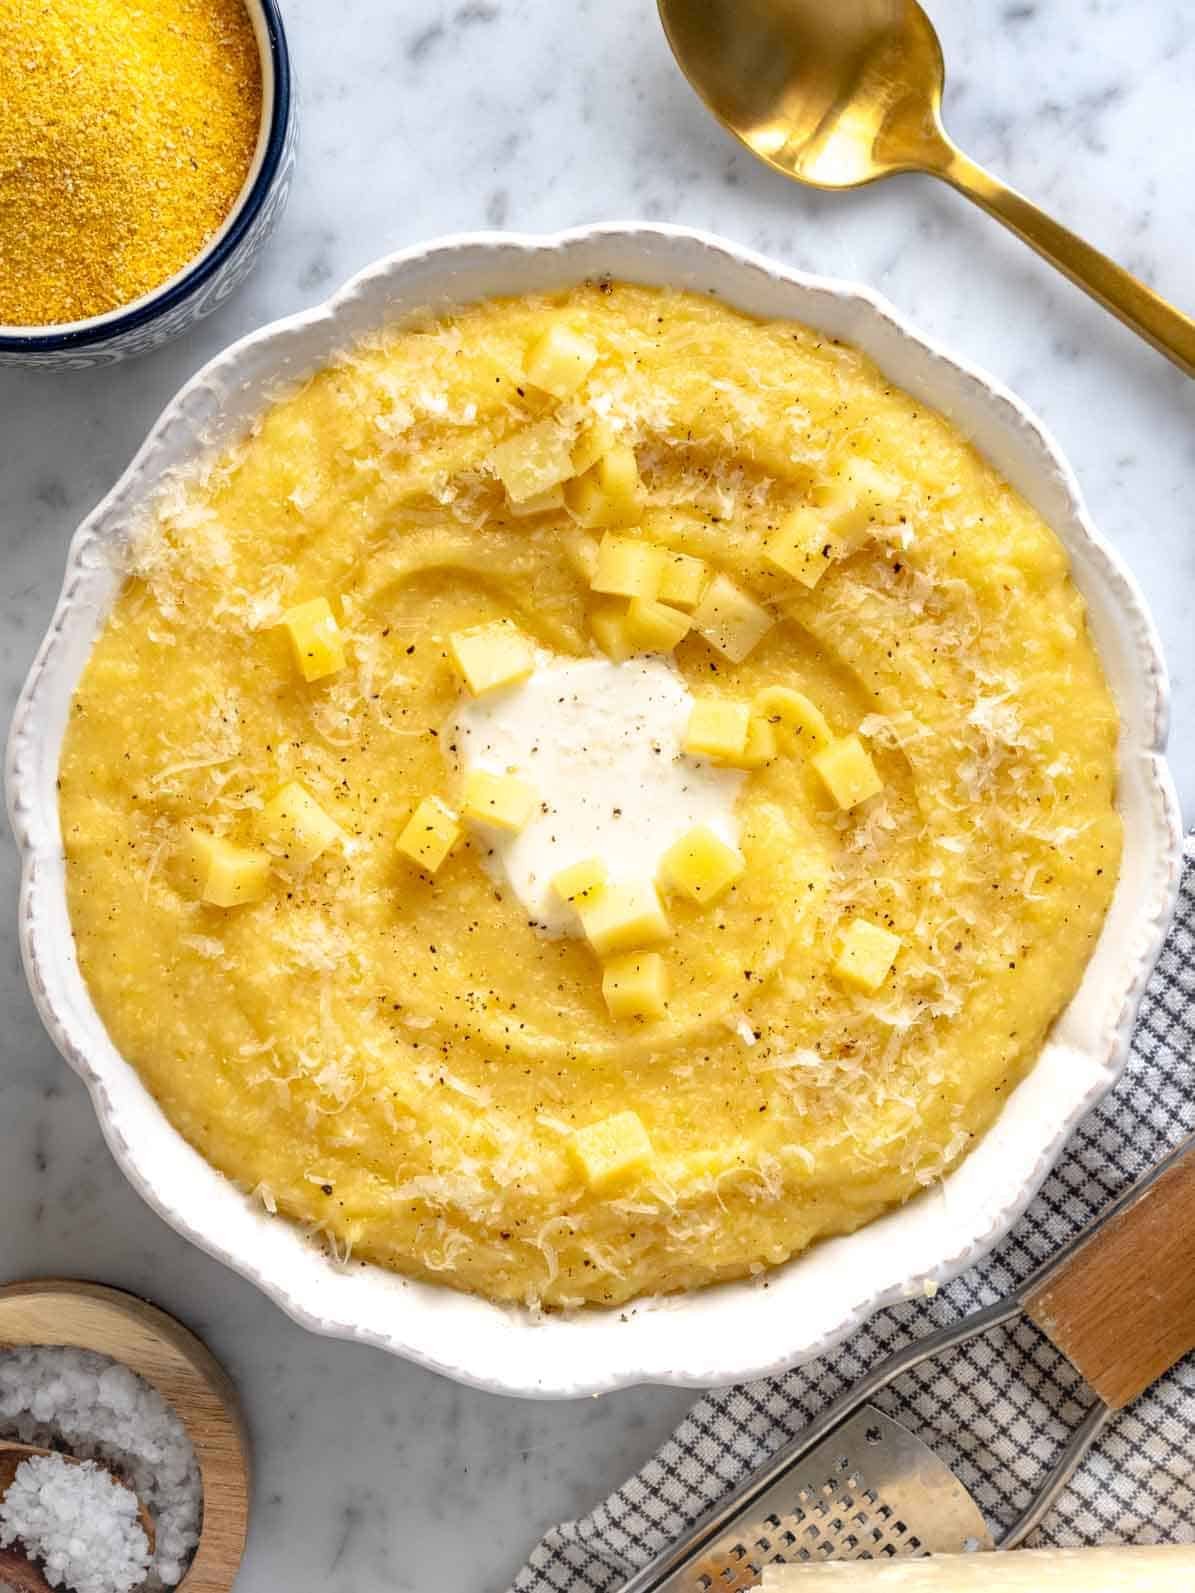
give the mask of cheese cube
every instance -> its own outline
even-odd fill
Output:
[[[531,383],[561,400],[571,395],[582,385],[598,358],[598,348],[594,342],[563,321],[556,321],[528,349],[524,362],[525,373]]]
[[[849,924],[842,938],[839,951],[833,966],[835,973],[844,983],[869,992],[877,991],[887,978],[902,944],[901,938],[888,930],[865,919],[854,919]]]
[[[883,783],[868,753],[857,736],[852,735],[835,741],[818,753],[812,760],[812,765],[839,807],[848,811],[883,790]]]
[[[574,439],[572,432],[560,426],[554,418],[548,417],[523,428],[494,447],[485,462],[503,484],[511,504],[519,504],[549,490],[573,475],[572,454]]]
[[[742,754],[734,758],[723,760],[735,767],[747,770],[755,770],[771,762],[777,757],[779,748],[775,728],[769,720],[760,717],[753,713],[749,723],[747,738]]]
[[[535,660],[531,642],[510,620],[501,620],[450,634],[448,639],[453,661],[468,687],[476,695],[523,680],[533,671]]]
[[[260,812],[257,828],[264,842],[279,853],[284,864],[297,869],[307,868],[330,846],[343,839],[343,831],[300,783],[290,782],[281,788]]]
[[[604,420],[597,420],[584,427],[574,445],[571,457],[574,475],[582,476],[616,445],[615,434]]]
[[[183,865],[188,884],[195,895],[207,904],[223,908],[251,904],[261,899],[268,889],[271,860],[266,852],[237,845],[219,837],[201,832],[193,832],[188,836],[184,849]]]
[[[311,683],[345,668],[346,660],[342,634],[327,598],[320,596],[286,610],[279,622],[288,632],[296,665],[305,679]]]
[[[626,444],[615,444],[585,472],[567,483],[565,493],[566,506],[582,524],[591,527],[617,527],[634,525],[640,517],[641,486],[634,449]]]
[[[508,501],[508,511],[516,517],[525,517],[564,509],[564,494],[562,485],[558,484],[517,503]]]
[[[669,550],[665,554],[658,595],[660,600],[684,608],[691,609],[698,603],[709,577],[708,567],[704,560],[697,557]]]
[[[742,756],[746,748],[752,714],[749,703],[708,697],[695,699],[682,740],[682,750],[692,756],[703,756],[731,762]]]
[[[598,547],[596,569],[591,582],[592,589],[600,593],[635,598],[654,599],[658,593],[665,552],[657,546],[643,540],[607,532],[602,537]]]
[[[631,598],[625,621],[627,634],[643,651],[671,652],[688,632],[691,626],[691,619],[680,610],[651,599]]]
[[[440,798],[432,796],[420,801],[401,832],[397,843],[400,853],[426,872],[434,874],[441,866],[461,836],[461,827],[456,816]]]
[[[819,582],[835,556],[838,545],[829,531],[825,515],[816,508],[800,507],[788,513],[765,542],[763,554],[766,563],[812,590]]]
[[[774,617],[725,575],[720,573],[713,578],[693,613],[694,626],[714,647],[733,662],[742,662],[775,623]]]
[[[602,990],[610,1015],[616,1018],[639,1019],[657,1019],[665,1016],[667,997],[667,974],[662,956],[657,951],[627,953],[609,960],[603,969]]]
[[[666,883],[700,905],[710,905],[743,875],[746,861],[739,851],[725,842],[708,826],[701,825],[691,829],[664,854],[661,864],[662,875]]]
[[[603,1193],[623,1184],[635,1175],[648,1169],[653,1161],[653,1148],[641,1120],[634,1111],[626,1111],[609,1116],[575,1132],[568,1141],[568,1153],[576,1169],[595,1193]]]
[[[863,456],[856,456],[845,461],[841,473],[845,491],[855,511],[864,518],[867,525],[873,528],[893,525],[902,518],[904,490],[900,480]]]
[[[475,769],[466,778],[461,810],[465,817],[512,832],[518,832],[524,828],[536,807],[538,799],[535,789],[514,776]]]
[[[798,746],[816,752],[828,746],[833,738],[826,720],[814,703],[804,694],[791,688],[774,686],[765,688],[756,694],[753,704],[753,712],[781,731],[782,738],[790,750]]]
[[[623,662],[636,651],[636,644],[627,627],[627,608],[624,604],[611,603],[596,606],[588,615],[590,628],[601,650],[614,662]]]
[[[551,880],[551,888],[560,900],[570,905],[575,905],[591,898],[606,884],[607,872],[605,865],[600,859],[592,858],[577,862],[559,871]]]
[[[593,950],[603,958],[619,952],[636,950],[671,936],[671,927],[660,901],[654,884],[650,882],[612,883],[577,905],[583,931]]]

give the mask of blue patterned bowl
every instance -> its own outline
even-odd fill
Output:
[[[285,33],[276,0],[244,0],[260,43],[263,92],[262,124],[255,155],[242,191],[220,230],[181,271],[135,302],[81,321],[34,328],[0,327],[0,366],[26,366],[63,370],[89,368],[112,363],[157,348],[217,308],[248,274],[279,219],[289,194],[295,159],[296,114]]]

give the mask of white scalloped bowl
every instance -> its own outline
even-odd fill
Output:
[[[917,1278],[945,1279],[976,1260],[1006,1232],[1041,1183],[1075,1124],[1112,1085],[1123,1067],[1136,1008],[1172,915],[1182,839],[1176,797],[1164,758],[1169,693],[1159,645],[1136,584],[1087,519],[1075,479],[1039,422],[1010,393],[917,334],[883,301],[864,287],[800,274],[709,236],[678,228],[613,224],[549,236],[466,234],[400,253],[366,270],[321,308],[275,323],[234,345],[191,380],[164,413],[128,470],[74,537],[61,598],[17,707],[9,747],[9,809],[22,856],[21,941],[30,985],[51,1038],[88,1086],[108,1145],[136,1189],[175,1229],[258,1285],[295,1319],[318,1333],[370,1343],[479,1388],[524,1396],[571,1397],[643,1382],[711,1386],[776,1372],[823,1352]],[[581,278],[605,275],[707,293],[754,315],[798,319],[865,349],[895,383],[950,417],[1051,525],[1065,544],[1120,711],[1119,802],[1127,833],[1122,878],[1081,986],[993,1129],[946,1182],[850,1236],[824,1242],[769,1275],[766,1292],[754,1281],[545,1319],[372,1267],[339,1270],[287,1222],[266,1217],[180,1138],[108,1037],[78,970],[66,902],[55,780],[72,691],[120,583],[115,558],[123,529],[169,471],[235,434],[268,403],[271,392],[390,318],[496,295],[548,290]]]

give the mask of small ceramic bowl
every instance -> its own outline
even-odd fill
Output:
[[[127,472],[79,529],[71,548],[62,596],[16,709],[9,747],[9,803],[23,868],[19,928],[30,986],[51,1037],[90,1089],[104,1136],[135,1188],[178,1231],[258,1285],[297,1320],[317,1332],[376,1345],[457,1379],[495,1392],[544,1397],[577,1396],[642,1382],[709,1386],[771,1374],[819,1354],[920,1279],[944,1280],[978,1259],[1005,1234],[1047,1174],[1075,1124],[1116,1081],[1125,1061],[1136,1009],[1171,918],[1182,858],[1178,804],[1164,756],[1169,690],[1155,632],[1133,579],[1088,520],[1075,478],[1039,422],[1009,391],[931,343],[867,287],[801,274],[708,235],[672,226],[612,225],[542,237],[489,233],[445,239],[392,256],[363,272],[323,306],[278,322],[237,343],[195,376],[168,407]],[[947,415],[1051,525],[1065,546],[1119,710],[1118,803],[1126,831],[1122,872],[1110,911],[1080,987],[992,1129],[947,1180],[849,1236],[824,1241],[759,1280],[736,1281],[687,1294],[543,1318],[371,1266],[338,1267],[294,1227],[245,1197],[181,1138],[109,1038],[78,969],[68,911],[56,789],[59,754],[75,685],[120,586],[123,534],[173,473],[244,432],[278,390],[397,317],[494,296],[546,291],[600,275],[718,295],[720,301],[761,317],[798,319],[860,347],[902,388]]]
[[[291,183],[295,159],[296,113],[285,33],[276,0],[244,0],[257,36],[262,72],[262,121],[252,163],[240,193],[222,225],[200,253],[175,274],[143,297],[100,315],[73,322],[30,328],[0,324],[0,365],[69,370],[106,365],[159,347],[216,309],[247,276],[284,210]]]

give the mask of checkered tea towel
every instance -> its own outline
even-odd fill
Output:
[[[906,1302],[880,1313],[829,1355],[775,1378],[712,1392],[697,1403],[669,1440],[638,1472],[583,1519],[553,1527],[515,1580],[515,1593],[605,1593],[672,1540],[879,1361],[912,1338],[995,1301],[1056,1252],[1115,1196],[1195,1128],[1195,835],[1187,839],[1178,915],[1143,1002],[1127,1068],[1117,1088],[1079,1127],[1062,1162],[1010,1236],[981,1264],[943,1288],[933,1301]],[[1025,1508],[1065,1436],[1081,1418],[1089,1396],[1078,1374],[1029,1321],[1022,1320],[930,1362],[901,1380],[876,1402],[927,1440],[967,1487],[994,1530],[1007,1525]],[[1112,1422],[1030,1544],[1195,1542],[1195,1356],[1190,1356]]]

